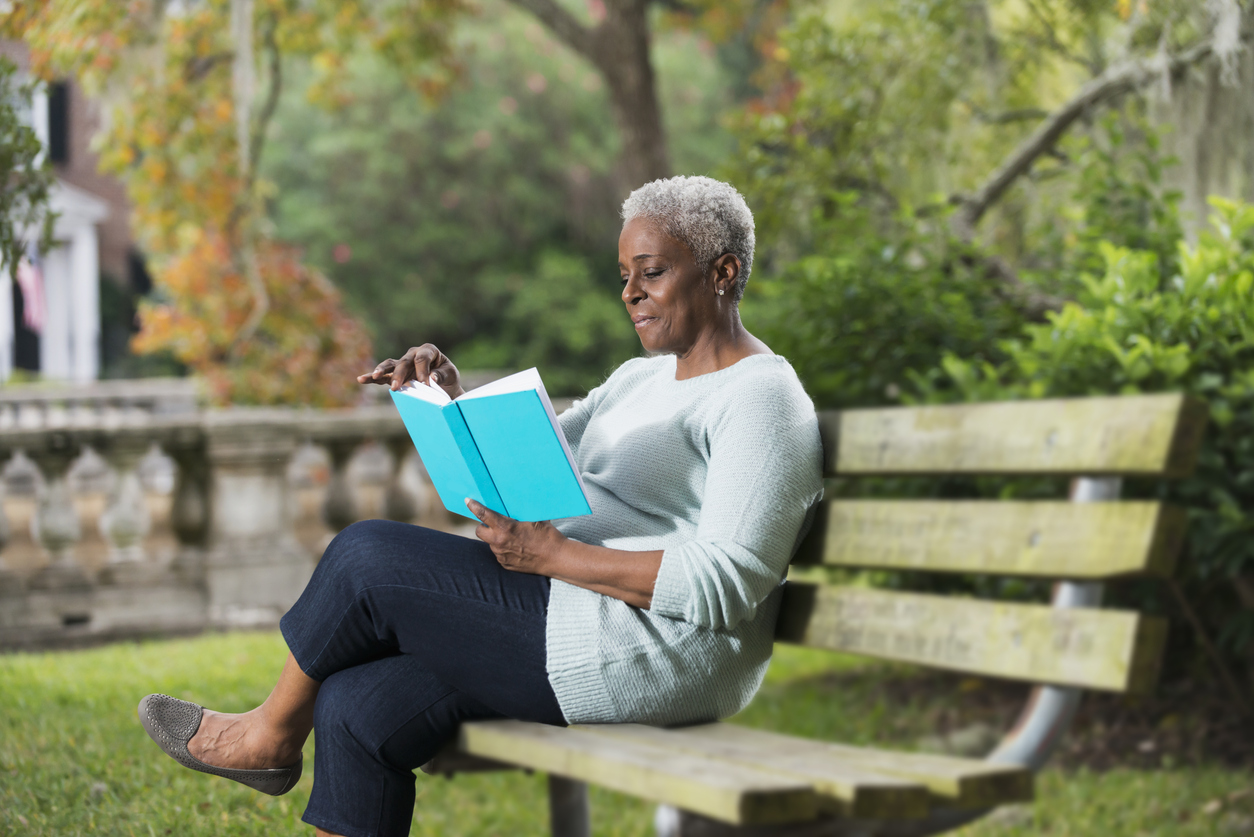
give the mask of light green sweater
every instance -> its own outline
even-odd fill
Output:
[[[813,405],[788,362],[780,356],[755,354],[723,370],[680,381],[675,379],[676,357],[672,355],[630,360],[559,418],[582,473],[593,514],[554,522],[566,536],[582,542],[625,550],[665,550],[649,611],[554,579],[547,618],[547,672],[563,713],[569,723],[637,722],[664,725],[719,719],[740,711],[759,687],[770,657],[782,578],[822,492],[820,439]]]

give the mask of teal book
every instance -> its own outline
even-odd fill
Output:
[[[440,388],[415,382],[391,394],[422,461],[446,509],[473,519],[464,502],[468,496],[497,512],[520,521],[539,521],[591,514],[582,479],[537,369],[532,368],[489,383],[453,400]]]

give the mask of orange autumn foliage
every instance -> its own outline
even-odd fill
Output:
[[[352,403],[360,394],[354,377],[372,365],[370,341],[359,322],[344,311],[339,292],[316,270],[302,263],[297,247],[266,241],[257,248],[258,267],[271,301],[270,310],[253,336],[240,344],[235,341],[251,310],[253,296],[246,279],[239,273],[223,236],[205,233],[165,266],[162,274],[163,288],[175,302],[144,302],[140,308],[142,331],[134,338],[137,352],[168,350],[204,378],[215,401],[260,404],[299,403],[323,407]]]

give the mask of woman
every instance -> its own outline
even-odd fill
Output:
[[[138,711],[151,737],[185,766],[240,781],[270,793],[285,793],[300,776],[302,747],[312,727],[317,733],[315,784],[304,818],[321,835],[407,835],[414,806],[414,769],[429,760],[466,720],[507,717],[552,724],[610,722],[676,724],[723,718],[743,708],[760,684],[769,658],[781,579],[822,489],[820,444],[814,409],[790,365],[742,327],[737,308],[754,260],[753,216],[734,187],[703,177],[678,177],[646,184],[624,201],[619,256],[623,300],[648,357],[630,360],[559,418],[584,478],[593,514],[549,523],[518,523],[467,500],[480,523],[474,540],[389,521],[365,521],[349,527],[329,545],[305,592],[280,624],[291,653],[273,693],[259,708],[231,716],[161,695],[146,696]],[[429,343],[357,379],[398,389],[411,380],[434,381],[454,397],[462,393],[456,366]]]

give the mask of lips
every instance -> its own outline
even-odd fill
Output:
[[[631,318],[636,329],[640,329],[654,322],[658,318],[645,315],[635,315]]]

